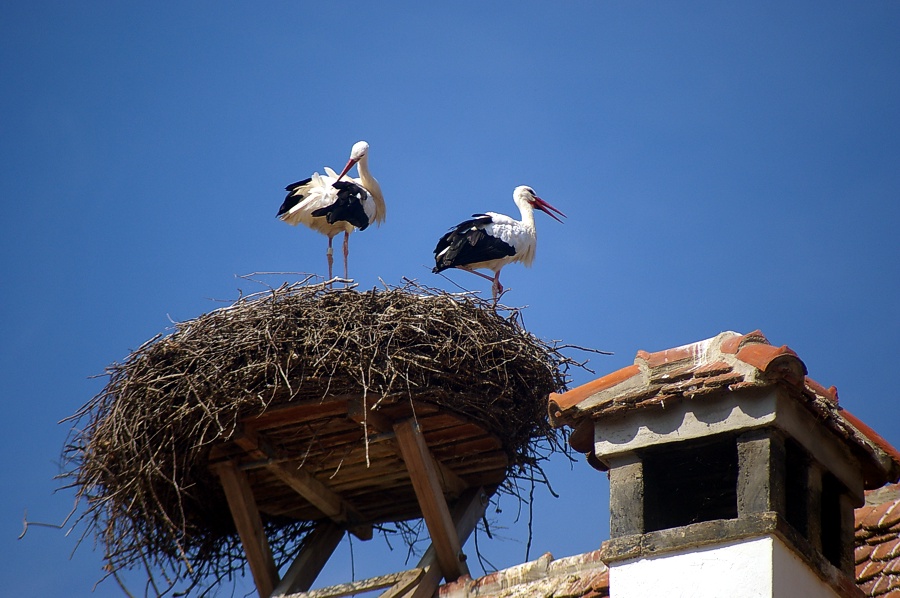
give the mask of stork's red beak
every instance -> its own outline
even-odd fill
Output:
[[[562,224],[564,222],[553,213],[554,212],[564,217],[568,217],[564,213],[551,205],[539,197],[534,195],[534,204],[536,208],[546,213],[553,218]]]
[[[351,158],[337,178],[335,182],[340,181],[355,164],[358,161]]]

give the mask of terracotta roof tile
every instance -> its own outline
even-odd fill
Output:
[[[548,598],[597,598],[609,596],[609,572],[598,551],[557,559],[548,553],[535,560],[489,574],[475,580],[465,577],[440,587],[438,593],[439,598],[492,598],[520,596],[542,596]]]
[[[736,354],[743,345],[750,342],[767,344],[771,344],[760,330],[756,330],[752,332],[744,335],[736,335],[724,340],[721,346],[721,352],[729,354]]]
[[[900,558],[892,558],[894,559],[887,560],[884,568],[884,572],[896,575],[896,574],[900,574]],[[883,544],[879,549],[884,546]]]
[[[786,346],[776,347],[767,344],[757,343],[744,345],[735,356],[740,360],[770,375],[775,374],[785,377],[791,383],[797,385],[803,383],[803,378],[807,372],[805,366],[796,353]]]
[[[878,490],[867,492],[867,503],[874,502],[856,510],[855,514],[856,542],[855,556],[857,585],[868,597],[875,598],[900,597],[900,484],[892,484]]]
[[[718,361],[703,365],[702,365],[694,369],[694,375],[698,377],[709,377],[733,372],[732,371],[731,365],[724,361]]]
[[[839,403],[836,386],[832,386],[826,389],[825,387],[809,377],[806,377],[805,382],[807,388],[836,405]]]
[[[895,505],[893,502],[886,502],[871,508],[861,523],[862,527],[869,530],[876,530],[883,529],[884,527],[881,522],[884,517]]]
[[[558,405],[559,409],[565,410],[572,407],[592,395],[596,393],[616,385],[641,373],[637,365],[631,365],[616,371],[591,382],[587,383],[565,393],[551,393],[550,400]]]
[[[879,522],[880,526],[893,529],[900,521],[900,502],[896,502],[884,514]]]
[[[841,416],[883,451],[895,462],[900,463],[900,452],[889,443],[881,436],[851,413],[843,408],[840,412]],[[892,480],[896,483],[897,479]]]
[[[648,367],[655,369],[661,366],[684,361],[692,360],[695,354],[690,344],[685,346],[651,353],[641,350],[637,351],[637,358],[645,361]]]
[[[871,550],[869,554],[869,559],[876,561],[888,561],[892,559],[891,553],[892,553],[895,547],[894,543],[886,540],[885,542],[878,544],[874,547],[870,546]]]
[[[572,448],[578,452],[584,454],[592,451],[594,446],[594,424],[589,420],[585,420],[576,425],[569,437],[569,443]]]
[[[884,563],[876,561],[868,560],[856,566],[856,573],[857,583],[864,582],[874,578],[880,574],[884,568]]]
[[[551,394],[548,409],[552,424],[557,427],[565,425],[575,428],[585,419],[592,420],[636,410],[661,408],[673,401],[688,400],[717,392],[736,391],[747,388],[779,385],[785,387],[824,425],[870,458],[864,461],[866,483],[869,487],[900,479],[900,453],[870,429],[837,405],[837,390],[833,387],[827,388],[806,376],[807,367],[795,352],[786,346],[774,347],[759,330],[743,335],[733,332],[724,332],[713,338],[678,347],[654,352],[638,351],[633,364],[561,394]],[[579,452],[585,452],[591,445],[586,432],[575,437]]]

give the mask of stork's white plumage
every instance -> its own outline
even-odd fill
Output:
[[[495,303],[503,289],[499,279],[501,269],[511,262],[521,262],[529,268],[534,260],[536,245],[536,233],[534,221],[534,208],[543,211],[558,221],[562,222],[553,212],[565,216],[562,212],[537,196],[531,187],[519,186],[514,190],[513,198],[521,213],[521,220],[516,220],[508,216],[492,212],[473,214],[473,218],[454,227],[439,240],[434,252],[436,265],[432,272],[437,273],[449,268],[460,268],[492,281],[492,293]],[[478,268],[493,270],[493,277],[477,272]]]
[[[352,148],[349,160],[340,175],[326,166],[324,176],[317,172],[307,179],[286,186],[287,195],[277,214],[281,220],[292,225],[303,224],[328,237],[327,261],[328,265],[328,278],[332,279],[333,256],[332,241],[335,236],[343,232],[344,277],[348,277],[349,234],[356,228],[363,230],[373,223],[380,225],[385,219],[386,209],[382,192],[378,183],[368,170],[368,155],[369,145],[364,141],[358,141]],[[345,176],[354,165],[358,167],[359,179]]]

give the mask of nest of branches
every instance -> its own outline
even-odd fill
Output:
[[[352,289],[333,289],[306,280],[240,298],[232,304],[175,326],[172,334],[151,339],[121,362],[107,368],[107,386],[69,420],[76,422],[64,451],[67,476],[82,505],[78,523],[94,534],[104,550],[108,575],[136,567],[150,574],[146,594],[165,595],[179,585],[209,587],[245,568],[245,558],[219,483],[208,467],[210,449],[232,437],[240,420],[289,403],[316,402],[341,393],[405,394],[461,413],[498,437],[509,456],[508,480],[497,492],[517,493],[515,477],[532,475],[542,459],[563,446],[546,420],[546,395],[566,388],[568,368],[576,363],[524,329],[519,310],[496,306],[470,294],[451,294],[407,282],[404,286],[362,292]],[[264,523],[276,563],[287,563],[312,527],[312,522],[264,516]]]

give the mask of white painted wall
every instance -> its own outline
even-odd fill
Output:
[[[804,596],[820,596],[825,597],[840,596],[830,586],[822,581],[820,577],[801,560],[799,556],[777,539],[774,542],[774,552],[773,556],[774,568],[775,592],[771,595],[775,598],[794,598]]]
[[[692,548],[656,556],[615,563],[610,567],[610,584],[611,598],[760,598],[841,598],[776,537],[767,536],[728,543],[711,547]]]

